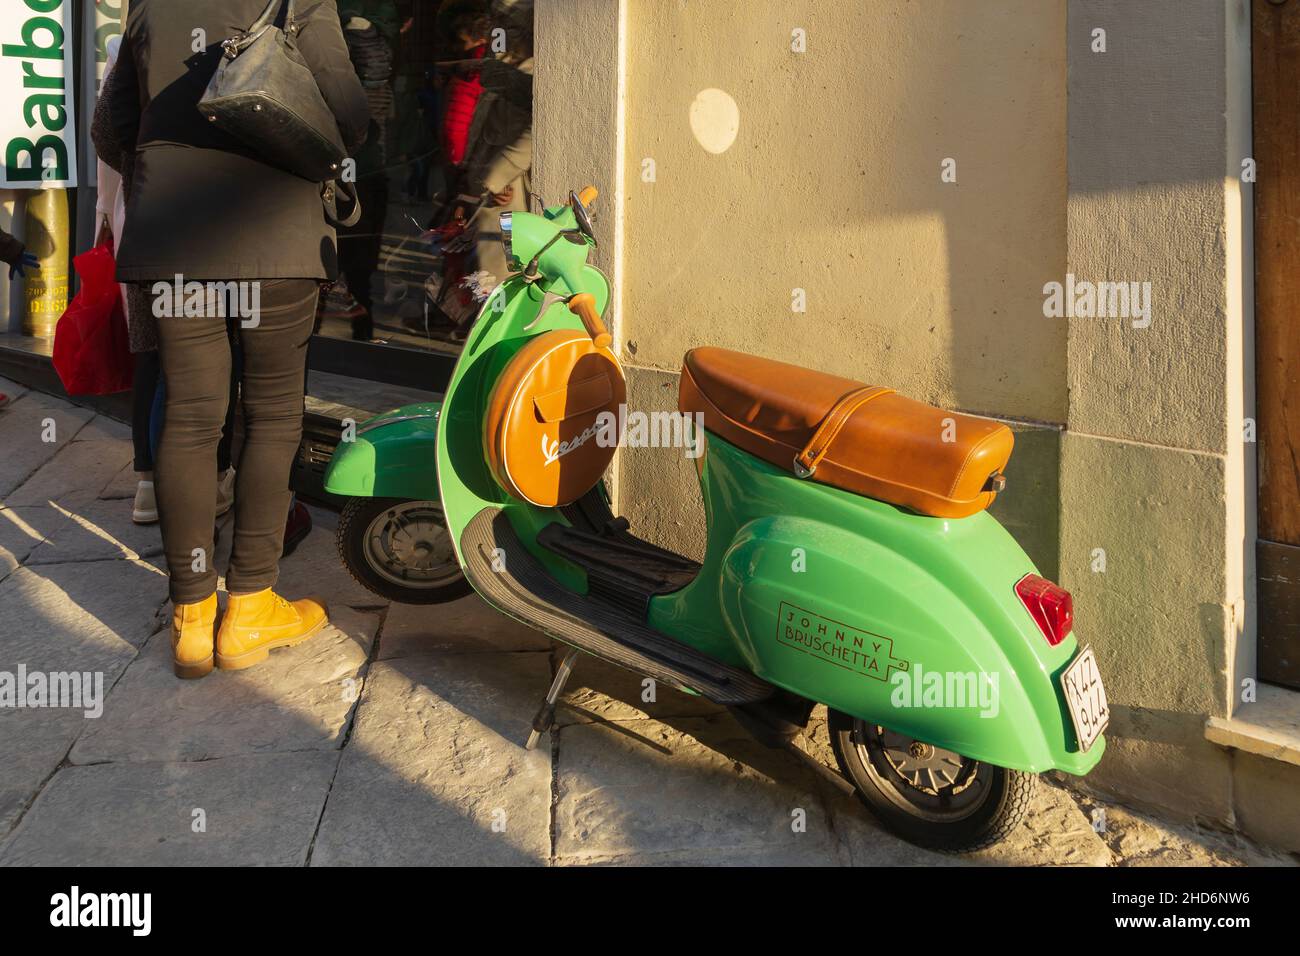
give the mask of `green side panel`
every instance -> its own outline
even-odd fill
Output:
[[[325,478],[325,491],[347,497],[389,497],[420,500],[438,500],[436,465],[437,432],[442,403],[417,403],[384,413],[358,425],[355,441],[340,441],[331,459]]]
[[[1079,649],[1075,636],[1051,648],[1014,593],[1014,584],[1035,567],[1007,532],[987,512],[960,519],[927,518],[878,501],[796,478],[708,433],[702,482],[710,524],[704,569],[689,587],[652,600],[649,621],[656,628],[782,687],[845,712],[993,764],[1033,772],[1055,768],[1083,774],[1102,756],[1103,741],[1080,754],[1057,678]],[[935,698],[936,679],[948,696]]]

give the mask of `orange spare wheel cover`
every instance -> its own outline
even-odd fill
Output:
[[[576,330],[556,330],[539,335],[522,348],[506,366],[492,392],[484,422],[484,446],[491,471],[502,488],[513,497],[544,507],[562,506],[577,500],[601,479],[617,448],[619,409],[626,401],[626,383],[617,359],[608,348],[597,348],[588,333]],[[612,413],[614,425],[601,429],[597,423],[601,412]]]

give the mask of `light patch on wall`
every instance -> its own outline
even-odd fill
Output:
[[[721,154],[732,146],[737,136],[739,127],[739,109],[734,99],[725,91],[715,88],[707,88],[697,94],[689,109],[689,120],[692,132],[699,144],[707,151],[713,154]]]

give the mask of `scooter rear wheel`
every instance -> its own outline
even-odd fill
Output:
[[[447,602],[468,595],[472,589],[459,567],[445,523],[440,502],[389,498],[350,498],[339,517],[336,541],[340,556],[353,577],[371,592],[394,602],[421,605]]]
[[[1029,805],[1037,779],[1036,775],[985,764],[831,709],[829,713],[829,729],[832,746],[843,774],[853,784],[859,797],[886,827],[910,842],[924,847],[957,852],[977,850],[1002,840],[1019,825]]]

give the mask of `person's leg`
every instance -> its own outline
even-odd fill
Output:
[[[151,414],[160,371],[158,351],[153,350],[134,354],[132,393],[132,436],[134,452],[134,470],[138,473],[151,473],[154,467],[150,428]]]
[[[241,359],[237,343],[232,339],[231,344],[232,364],[229,385],[227,411],[217,449],[216,463],[218,479],[216,509],[215,514],[220,517],[226,514],[233,505],[236,475],[232,466],[233,444],[236,411],[239,406],[239,385],[241,374]],[[233,323],[228,322],[228,333],[234,335],[229,326]]]
[[[371,314],[372,300],[370,288],[372,269],[365,265],[365,236],[340,237],[339,246],[340,270],[355,304],[350,320],[352,339],[360,341],[368,341],[373,338],[373,322]]]
[[[139,524],[151,524],[159,520],[154,485],[154,459],[151,426],[154,399],[157,392],[160,373],[158,351],[151,350],[133,354],[132,415],[132,436],[134,452],[134,469],[137,474],[137,486],[132,508],[132,520]]]
[[[361,218],[339,242],[340,265],[350,292],[363,313],[352,318],[353,339],[368,340],[373,338],[373,312],[372,277],[377,270],[381,251],[388,196],[387,174],[380,172],[361,177],[356,184],[358,198],[361,204]]]
[[[156,462],[165,415],[165,405],[166,391],[163,377],[160,372],[150,409],[149,426],[149,439],[153,457]]]
[[[200,678],[211,671],[214,661],[217,574],[213,565],[216,479],[215,456],[226,405],[231,362],[225,320],[208,308],[203,315],[161,319],[159,326],[161,373],[160,389],[166,395],[161,434],[155,452],[155,483],[164,549],[168,563],[173,610],[171,631],[175,674],[183,678]]]
[[[232,457],[235,417],[238,406],[240,373],[238,356],[232,342],[232,369],[229,383],[227,413],[223,423],[221,435],[217,451],[217,469],[219,474],[224,474],[232,465]]]
[[[236,480],[234,537],[227,582],[230,599],[216,642],[216,664],[224,669],[240,669],[263,661],[271,648],[296,644],[320,630],[328,621],[323,601],[309,597],[288,603],[270,590],[276,581],[290,499],[289,482],[293,461],[301,440],[306,349],[312,330],[318,286],[314,280],[262,280],[259,325],[239,330],[243,357],[242,398],[245,426],[240,466]]]
[[[264,280],[261,284],[261,319],[256,327],[239,329],[243,356],[242,400],[244,415],[244,439],[236,482],[234,540],[227,582],[230,593],[258,591],[275,585],[290,500],[289,482],[292,465],[301,440],[306,352],[311,332],[318,288],[313,280]]]
[[[163,542],[169,568],[171,597],[175,604],[200,602],[215,592],[217,577],[212,558],[216,500],[216,452],[227,407],[231,359],[224,318],[204,315],[160,319],[159,328],[161,370],[165,395],[162,426],[155,459],[155,480]]]

